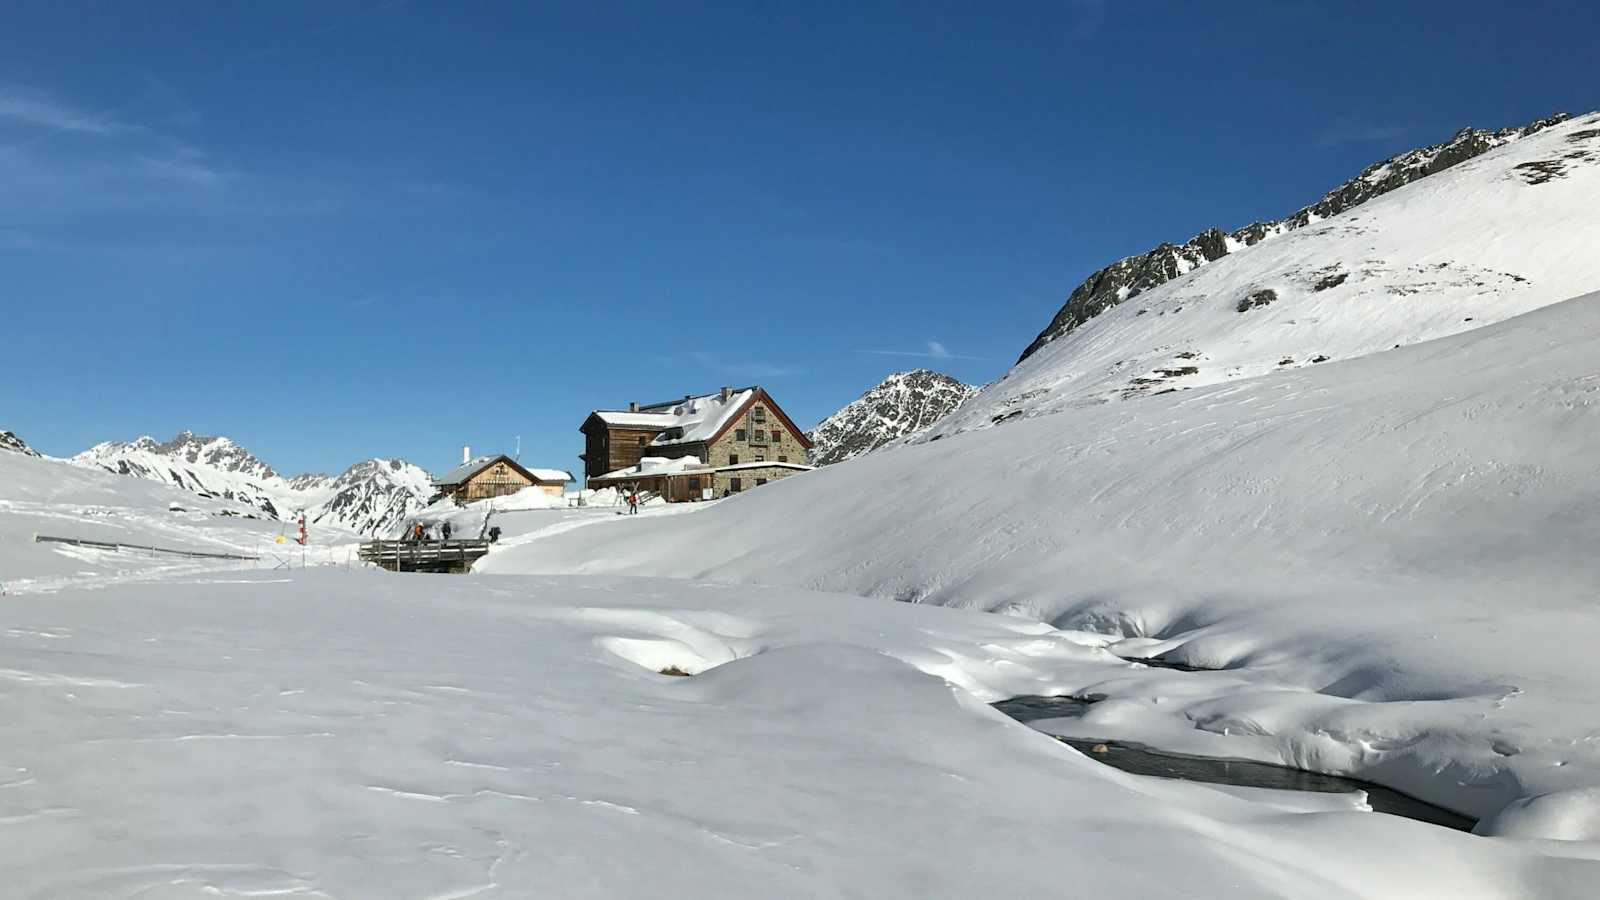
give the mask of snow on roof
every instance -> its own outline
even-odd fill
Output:
[[[710,467],[704,465],[697,456],[687,456],[677,458],[643,457],[638,465],[610,472],[591,480],[620,479],[677,474],[691,471],[710,470]]]
[[[476,458],[449,471],[433,480],[432,485],[437,487],[461,484],[480,472],[494,462],[504,458],[539,482],[557,482],[564,483],[573,480],[571,474],[563,470],[549,469],[529,469],[524,467],[502,454],[496,454]]]
[[[777,461],[754,461],[720,466],[715,469],[719,472],[723,472],[762,468],[782,468],[803,471],[811,471],[814,467],[802,464]]]
[[[661,408],[668,410],[675,421],[652,442],[653,447],[709,440],[717,434],[747,401],[753,397],[757,388],[747,388],[731,392],[725,401],[720,393],[687,398],[674,404],[661,404]]]
[[[658,428],[670,427],[674,422],[674,417],[669,414],[622,411],[596,410],[593,414],[608,425],[623,426],[636,426]]]
[[[432,484],[436,486],[454,485],[464,482],[485,468],[491,462],[499,458],[499,455],[479,457],[452,469],[433,480]]]
[[[644,406],[636,411],[595,410],[592,414],[608,425],[627,427],[631,426],[658,429],[658,433],[651,446],[668,446],[708,440],[718,433],[759,388],[749,387],[731,391],[726,401],[719,392]]]

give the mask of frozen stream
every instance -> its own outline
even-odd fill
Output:
[[[1364,781],[1253,761],[1175,754],[1136,744],[1053,736],[1096,760],[1132,774],[1245,787],[1325,793],[1365,792],[1372,811],[1470,832],[1477,820],[1385,787]],[[1022,723],[1081,716],[1086,708],[1100,698],[1022,696],[992,704],[998,710]]]

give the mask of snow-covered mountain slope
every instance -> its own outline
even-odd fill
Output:
[[[7,451],[37,457],[41,455],[30,447],[21,438],[11,431],[0,430],[0,451]]]
[[[1254,223],[1229,234],[1213,228],[1180,245],[1166,243],[1144,254],[1122,259],[1094,273],[1074,290],[1050,323],[1023,352],[1019,362],[1050,342],[1090,320],[1108,308],[1238,250],[1335,216],[1391,191],[1532,134],[1570,120],[1567,114],[1558,114],[1522,127],[1497,130],[1463,129],[1444,143],[1413,150],[1374,164],[1357,176],[1325,195],[1320,201],[1278,221]]]
[[[102,587],[165,574],[211,569],[270,568],[288,560],[289,548],[276,543],[286,526],[233,501],[204,498],[154,480],[129,478],[59,460],[0,451],[0,591],[11,594],[58,590],[76,586]],[[344,529],[325,527],[314,532],[309,547],[293,546],[294,565],[348,562],[357,537]],[[258,560],[203,558],[35,541],[35,535],[213,554],[262,557]]]
[[[1077,406],[1186,388],[1341,360],[1477,328],[1600,287],[1600,158],[1600,115],[1590,114],[1539,130],[1377,197],[1331,218],[1316,220],[1213,261],[1110,307],[1046,344],[921,439],[929,439]]]
[[[290,519],[303,510],[310,521],[369,535],[384,533],[428,502],[433,492],[427,472],[402,460],[373,459],[357,463],[333,479],[321,474],[300,475],[287,479],[227,437],[198,436],[185,430],[164,444],[146,436],[131,442],[104,442],[71,458],[72,462],[130,476],[163,482],[204,497],[236,501],[275,519]]]
[[[399,459],[372,459],[357,463],[335,478],[313,485],[307,485],[299,491],[309,499],[318,498],[308,510],[308,516],[313,523],[329,522],[365,535],[385,535],[427,504],[434,491],[427,472],[416,466]]]
[[[813,465],[826,465],[851,459],[877,449],[893,441],[920,433],[928,429],[978,392],[978,388],[963,383],[949,376],[926,369],[893,373],[860,397],[822,421],[809,435],[816,444],[810,456]]]
[[[1471,332],[1360,358],[1125,403],[1091,406],[908,447],[784,480],[693,515],[556,534],[489,556],[479,566],[487,572],[610,572],[792,586],[997,610],[1133,639],[1119,653],[1163,653],[1229,673],[1185,682],[1095,679],[1076,686],[1117,699],[1081,725],[1112,736],[1221,756],[1255,755],[1325,770],[1356,772],[1469,811],[1489,814],[1515,798],[1600,784],[1600,752],[1589,727],[1600,715],[1600,671],[1588,657],[1600,640],[1600,573],[1593,564],[1600,530],[1600,294],[1591,294]],[[1600,826],[1600,798],[1577,802],[1584,820]]]
[[[118,474],[159,481],[204,497],[230,500],[250,506],[272,518],[283,518],[294,512],[293,502],[287,499],[287,485],[271,468],[228,438],[196,435],[183,430],[166,443],[145,435],[131,442],[104,442],[70,458],[71,462],[99,467]]]

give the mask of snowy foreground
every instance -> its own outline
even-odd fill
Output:
[[[1600,295],[1589,295],[1472,332],[1375,356],[1131,402],[1044,415],[843,463],[714,503],[653,508],[633,518],[606,508],[516,511],[473,576],[398,575],[347,567],[354,537],[319,533],[301,568],[188,560],[33,543],[33,531],[197,549],[273,549],[278,527],[156,484],[0,451],[0,895],[22,898],[322,897],[327,898],[608,897],[1591,898],[1600,879],[1600,575],[1593,562],[1600,543]],[[1363,798],[1210,787],[1122,774],[994,711],[988,702],[1025,694],[1103,696],[1083,717],[1035,724],[1057,733],[1361,775],[1483,819],[1470,835],[1364,810]],[[1119,658],[1158,656],[1222,671],[1176,672]],[[482,526],[471,508],[446,513],[459,531]]]
[[[233,574],[6,598],[0,693],[7,713],[0,725],[0,869],[10,897],[182,898],[260,896],[363,898],[568,897],[1146,897],[1449,898],[1592,897],[1600,850],[1591,844],[1482,838],[1355,809],[1351,800],[1270,797],[1123,775],[994,712],[983,701],[1067,687],[1054,673],[1063,667],[1128,670],[1085,637],[1014,618],[802,592],[635,579],[411,576],[328,570]],[[656,674],[667,665],[702,674],[689,679]]]
[[[1589,295],[1465,334],[1359,359],[1127,403],[1066,411],[871,456],[772,485],[690,517],[566,531],[494,554],[479,564],[487,572],[606,572],[795,587],[993,610],[1108,636],[1120,656],[1153,656],[1224,671],[1194,673],[1147,669],[1061,671],[1061,692],[1106,695],[1087,715],[1046,725],[1062,735],[1135,741],[1195,754],[1256,759],[1374,780],[1482,819],[1483,833],[1600,840],[1600,566],[1600,295]]]

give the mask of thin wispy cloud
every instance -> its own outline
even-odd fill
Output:
[[[942,342],[935,340],[928,340],[925,345],[925,349],[919,351],[879,349],[860,350],[855,352],[866,354],[876,355],[921,358],[939,360],[985,360],[985,357],[951,353]]]
[[[796,376],[806,374],[804,369],[760,362],[740,361],[728,361],[715,354],[702,351],[695,351],[687,354],[689,359],[719,374],[737,378],[774,378]]]
[[[110,135],[130,131],[134,128],[104,115],[81,109],[38,93],[14,86],[0,86],[0,119],[20,125],[57,131],[94,135]]]

